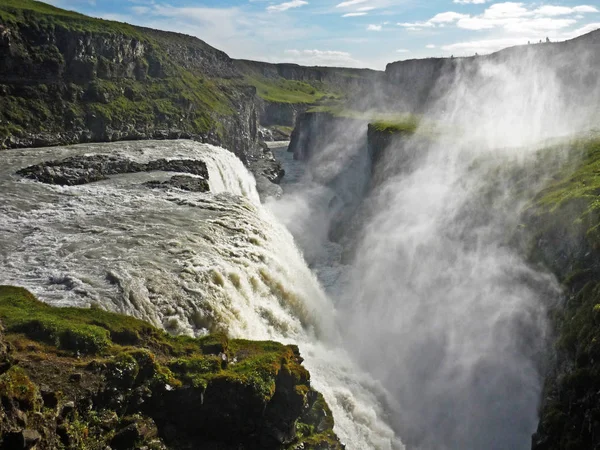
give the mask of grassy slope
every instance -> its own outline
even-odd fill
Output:
[[[58,8],[48,4],[32,0],[2,0],[0,3],[0,18],[3,22],[13,24],[20,23],[25,24],[31,22],[31,17],[35,15],[35,21],[42,27],[50,25],[59,25],[71,30],[97,32],[100,33],[115,33],[143,39],[144,35],[135,27],[127,24],[100,19],[92,18],[79,13]]]
[[[334,92],[331,88],[319,82],[305,82],[292,80],[288,80],[283,78],[271,79],[255,74],[246,76],[245,81],[252,86],[256,87],[258,96],[267,102],[278,103],[307,104],[313,104],[323,99],[333,99],[338,97],[339,93]]]
[[[267,405],[274,396],[281,371],[293,382],[299,399],[305,398],[310,389],[308,372],[299,364],[298,348],[269,341],[228,340],[224,335],[213,335],[201,338],[181,336],[174,337],[138,319],[96,309],[54,308],[40,302],[29,292],[21,288],[0,285],[0,323],[4,325],[6,339],[15,353],[12,358],[17,363],[7,372],[0,376],[0,399],[26,398],[31,414],[41,411],[38,384],[54,389],[66,398],[79,395],[76,387],[68,378],[73,371],[85,371],[84,379],[91,384],[111,383],[111,374],[115,374],[114,384],[125,392],[131,392],[128,387],[144,385],[153,391],[167,384],[173,389],[183,388],[204,391],[214,386],[240,386],[241,392],[250,392],[257,402]],[[298,422],[296,445],[304,441],[307,449],[324,442],[336,444],[331,413],[319,393],[316,402],[307,413],[327,418],[327,429],[316,431],[313,423]],[[86,434],[77,436],[81,448],[96,448],[99,440],[111,440],[111,431],[102,430],[92,422],[99,416],[115,412],[97,410],[76,419],[87,429]],[[95,378],[96,368],[107,368],[102,379]],[[228,364],[223,363],[222,354],[227,355]]]
[[[58,132],[66,128],[86,128],[86,117],[91,115],[115,129],[128,125],[142,130],[151,123],[164,128],[181,128],[190,133],[220,132],[220,117],[234,114],[235,107],[229,94],[231,83],[182,66],[167,55],[152,32],[122,23],[92,18],[31,0],[3,0],[0,4],[0,22],[12,27],[34,30],[41,34],[64,30],[75,33],[91,33],[108,36],[117,36],[142,42],[150,49],[149,54],[160,63],[164,73],[139,79],[118,77],[98,78],[66,84],[65,88],[56,88],[53,83],[43,83],[22,87],[8,95],[0,97],[0,137],[25,130],[29,131]],[[53,45],[40,45],[17,49],[22,54],[16,55],[34,67],[59,66],[65,62],[59,50]],[[109,70],[115,67],[115,62],[100,57],[96,64]],[[151,63],[147,60],[139,60],[142,70]],[[173,35],[173,42],[178,44],[177,35]]]

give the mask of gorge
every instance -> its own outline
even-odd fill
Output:
[[[195,38],[91,18],[29,0],[0,2],[0,251],[0,320],[4,326],[0,348],[0,448],[34,448],[109,448],[470,449],[585,449],[600,446],[599,204],[600,30],[566,42],[515,47],[482,57],[413,60],[390,63],[385,71],[314,67],[235,60]],[[44,370],[56,360],[73,366],[86,383],[75,389],[67,371],[51,379]],[[88,411],[116,415],[113,429]],[[133,320],[135,339],[113,324]],[[129,385],[112,382],[127,378],[124,361],[136,368]],[[29,401],[15,394],[15,379],[31,393]],[[99,326],[110,338],[101,345],[91,338]],[[66,326],[56,307],[47,309],[35,299],[70,312]],[[49,409],[49,391],[66,396]],[[112,395],[126,399],[119,406],[105,400]],[[62,329],[85,327],[75,338]]]

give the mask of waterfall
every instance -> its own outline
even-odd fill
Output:
[[[310,174],[333,153],[339,160],[335,167],[343,168],[358,148],[367,147],[352,119],[345,126],[323,126],[319,144],[303,152],[313,156],[305,163],[306,175],[284,189],[284,199],[268,204],[277,216],[290,227],[298,243],[309,242],[308,254],[314,254],[313,238],[330,257],[318,255],[311,262],[323,281],[332,280],[326,287],[335,305],[345,348],[387,393],[392,426],[408,447],[429,450],[527,449],[537,426],[549,332],[547,308],[557,302],[561,295],[556,280],[543,270],[531,267],[511,242],[526,203],[548,180],[548,167],[534,155],[550,141],[557,142],[582,130],[590,118],[578,114],[579,103],[564,94],[556,73],[534,61],[524,60],[514,67],[505,61],[483,63],[458,72],[450,79],[441,78],[432,90],[446,93],[421,118],[422,127],[412,136],[404,135],[385,149],[373,168],[373,177],[358,209],[350,217],[353,222],[339,233],[330,213],[333,200],[315,201],[323,191],[333,197],[341,195],[338,176],[360,179],[362,173],[340,171],[333,177],[317,180]],[[327,241],[337,234],[337,242]],[[323,217],[318,227],[314,220]]]
[[[35,150],[11,150],[3,153],[5,163],[0,170],[0,188],[4,195],[0,208],[0,256],[3,262],[0,283],[25,286],[49,304],[87,307],[92,305],[136,316],[175,333],[198,335],[222,330],[232,337],[251,339],[270,339],[299,345],[314,386],[323,393],[333,412],[339,437],[351,449],[394,449],[403,448],[386,421],[383,388],[358,369],[341,347],[335,308],[304,261],[289,232],[260,204],[253,177],[233,154],[221,148],[189,141],[109,143]],[[77,155],[112,153],[140,162],[146,162],[160,158],[199,159],[207,163],[211,193],[199,193],[147,188],[145,181],[166,179],[173,174],[157,172],[119,175],[97,183],[71,187],[52,186],[21,179],[14,174],[18,169],[37,162]]]

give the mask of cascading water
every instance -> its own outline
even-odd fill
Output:
[[[435,101],[422,119],[423,126],[413,137],[405,136],[387,148],[371,172],[346,172],[347,159],[357,147],[366,150],[365,138],[356,136],[355,123],[329,133],[329,141],[302,151],[313,156],[304,164],[306,173],[284,189],[284,199],[268,204],[274,214],[287,224],[299,244],[315,239],[321,249],[333,249],[328,255],[309,259],[336,305],[343,341],[350,354],[387,390],[393,426],[408,447],[424,450],[467,449],[527,449],[537,425],[537,409],[541,397],[548,332],[545,308],[559,300],[560,294],[554,277],[531,268],[510,242],[525,203],[545,182],[543,162],[530,160],[548,139],[571,135],[587,127],[590,118],[577,113],[586,100],[563,96],[557,74],[532,59],[515,62],[473,64],[461,72],[461,62],[450,80],[439,79],[442,97]],[[349,234],[356,242],[344,250],[323,238],[337,227],[330,214],[332,200],[314,202],[315,192],[327,192],[332,197],[345,195],[339,187],[339,175],[361,179],[372,176],[369,190],[353,218],[356,223]],[[523,177],[520,196],[513,188],[510,176],[503,178],[501,169],[512,167],[526,173],[529,169],[537,177]],[[314,171],[333,153],[339,160],[332,176],[315,182]],[[323,218],[316,233],[302,223],[314,224],[315,218]],[[348,147],[348,135],[364,143]],[[302,248],[311,256],[313,247]]]
[[[335,416],[337,433],[350,449],[397,449],[403,447],[385,421],[385,413],[380,403],[386,397],[383,389],[355,367],[339,345],[334,308],[305,263],[289,232],[260,205],[253,178],[233,154],[220,148],[188,141],[163,141],[88,145],[45,149],[4,151],[0,178],[0,255],[3,269],[0,275],[0,283],[24,286],[36,293],[42,300],[55,305],[98,306],[140,317],[175,333],[200,334],[221,329],[233,337],[276,340],[299,345],[316,389],[323,393]],[[164,158],[199,159],[207,163],[211,193],[193,193],[175,190],[151,189],[144,185],[146,181],[167,179],[171,174],[156,172],[113,176],[110,180],[74,187],[53,186],[22,179],[14,173],[19,169],[35,163],[76,155],[113,153],[140,162]]]

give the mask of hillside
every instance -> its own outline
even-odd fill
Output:
[[[0,6],[0,148],[40,146],[93,141],[158,138],[192,138],[225,146],[244,159],[257,143],[261,116],[267,125],[292,126],[296,116],[267,120],[281,113],[264,111],[267,107],[294,104],[313,104],[322,99],[345,97],[353,86],[333,80],[321,80],[318,74],[325,69],[303,68],[304,72],[313,74],[299,78],[285,71],[275,77],[257,72],[252,64],[234,61],[225,54],[196,38],[88,17],[31,0],[3,0]],[[343,69],[345,78],[354,80],[373,75],[369,72]]]

